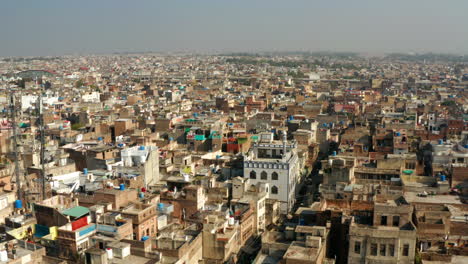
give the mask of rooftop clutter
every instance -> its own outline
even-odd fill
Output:
[[[158,54],[42,58],[0,61],[0,223],[0,262],[25,262],[35,258],[43,262],[63,260],[75,263],[294,263],[425,263],[466,263],[468,175],[467,68],[447,62],[412,62],[390,57],[366,59],[355,55],[317,54],[308,56],[284,54],[272,56],[166,56]]]

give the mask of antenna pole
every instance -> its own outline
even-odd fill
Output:
[[[45,161],[44,163],[45,155],[45,145],[44,128],[43,107],[42,99],[42,95],[43,94],[39,93],[38,102],[39,100],[39,106],[38,104],[39,110],[39,117],[40,137],[40,141],[41,145],[40,152],[41,174],[42,186],[42,197],[44,201],[46,198],[46,190],[45,185],[46,187],[45,168]]]
[[[21,181],[20,177],[19,156],[18,149],[17,134],[16,115],[16,111],[15,98],[13,90],[11,88],[9,89],[10,95],[10,105],[11,123],[13,130],[13,142],[14,146],[13,146],[15,158],[15,174],[16,178],[17,194],[17,200],[21,200],[22,197],[21,192]]]

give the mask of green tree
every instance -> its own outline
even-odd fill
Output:
[[[77,124],[73,124],[71,127],[72,130],[78,130],[83,127],[84,127],[84,124],[80,123],[75,123]]]
[[[83,79],[79,79],[75,84],[75,87],[78,88],[82,87],[84,84],[84,80]]]

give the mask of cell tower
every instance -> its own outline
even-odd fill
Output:
[[[19,155],[17,137],[17,132],[16,117],[17,113],[16,104],[16,100],[13,88],[9,88],[10,96],[10,111],[11,125],[13,132],[13,146],[15,158],[15,178],[17,190],[17,199],[21,201],[23,197],[21,188],[23,183],[21,177],[19,163]]]

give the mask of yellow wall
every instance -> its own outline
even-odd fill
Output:
[[[8,231],[7,232],[8,234],[12,236],[16,239],[22,240],[26,238],[27,238],[27,231],[29,227],[33,230],[32,231],[33,235],[35,232],[35,223],[33,223],[19,228]]]

